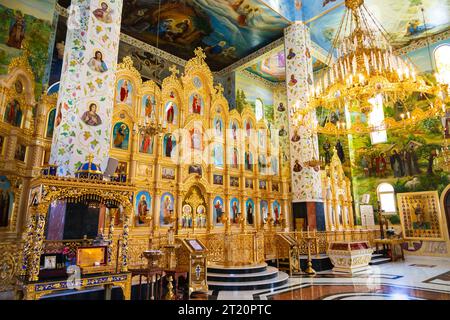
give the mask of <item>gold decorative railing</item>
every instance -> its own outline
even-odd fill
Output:
[[[220,233],[215,234],[210,234],[196,235],[195,237],[204,243],[208,250],[208,264],[234,265],[245,265],[264,262],[264,245],[262,233],[232,233],[228,234]]]
[[[328,231],[322,232],[307,232],[303,231],[297,232],[271,233],[264,233],[264,246],[265,258],[266,260],[273,259],[280,259],[288,257],[288,252],[281,242],[282,240],[276,234],[285,234],[293,238],[295,238],[300,248],[300,254],[305,256],[308,252],[308,241],[305,239],[308,235],[317,237],[317,240],[311,242],[311,252],[314,254],[325,254],[327,251],[329,243],[335,241],[368,241],[372,248],[374,245],[374,239],[380,237],[379,230],[366,230],[359,229],[355,230]]]
[[[294,238],[300,244],[299,254],[307,255],[307,242],[304,238],[309,234],[305,232],[293,232],[279,233],[266,231],[257,233],[253,232],[224,234],[225,233],[197,234],[192,236],[203,242],[208,250],[208,264],[220,264],[237,265],[259,263],[267,260],[289,258],[289,247],[279,235],[284,234]],[[0,283],[0,291],[11,289],[14,283],[15,276],[19,274],[23,250],[21,242],[0,242]],[[379,230],[359,230],[316,232],[317,241],[311,241],[311,254],[326,254],[329,243],[333,241],[367,241],[374,247],[374,239],[379,237]],[[150,245],[149,236],[133,236],[128,239],[128,263],[129,267],[145,265],[146,261],[142,256],[143,251],[150,249],[160,249],[169,242],[166,234],[161,234],[153,237]],[[92,240],[74,240],[52,241],[46,240],[43,246],[43,253],[52,253],[61,252],[65,247],[69,248],[69,253],[75,255],[78,247],[92,244]],[[117,267],[117,260],[120,265],[121,247],[121,239],[120,235],[115,235],[111,244],[111,264]]]

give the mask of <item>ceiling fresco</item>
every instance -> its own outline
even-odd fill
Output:
[[[158,47],[185,60],[191,58],[196,47],[201,46],[205,51],[207,57],[206,61],[213,71],[217,71],[233,63],[282,36],[283,30],[289,22],[277,12],[255,0],[188,0],[184,1],[162,0],[159,8],[159,0],[124,0],[122,19],[122,32],[155,46],[158,38]]]
[[[287,19],[291,21],[295,21],[297,17],[301,15],[301,0],[261,0],[262,4],[265,4],[280,14]],[[294,7],[294,2],[295,2],[295,6]]]
[[[315,19],[323,15],[330,10],[334,8],[343,4],[345,0],[295,0],[296,8],[300,2],[301,10],[301,20],[307,22]]]
[[[195,48],[200,46],[205,50],[207,63],[213,71],[219,71],[283,36],[283,29],[293,20],[304,20],[310,28],[312,40],[327,52],[345,11],[344,0],[161,0],[161,5],[159,10],[159,0],[123,0],[122,32],[185,60],[191,59]],[[398,47],[408,45],[411,41],[448,30],[450,26],[450,0],[365,0],[366,5],[375,17],[388,32],[394,45]],[[284,70],[282,54],[275,53],[273,56],[259,60],[246,69],[272,82],[284,81]],[[58,0],[65,8],[70,4],[70,0]],[[425,19],[428,28],[423,25],[421,8],[424,8]],[[315,61],[314,71],[321,69],[320,61]],[[145,61],[150,60],[140,57]]]
[[[275,52],[271,55],[262,59],[257,59],[257,62],[244,69],[267,80],[273,82],[284,82],[286,78],[285,75],[285,55],[284,48]],[[312,61],[313,65],[313,72],[317,72],[327,65],[315,57],[314,56]]]
[[[431,35],[439,33],[449,29],[450,25],[450,0],[386,0],[364,0],[368,9],[387,31],[391,39],[391,43],[396,47],[404,46],[415,40]],[[334,9],[308,23],[310,27],[312,40],[326,50],[330,49],[331,43],[344,13],[345,7],[341,5]],[[306,5],[304,3],[305,21],[309,17]],[[423,8],[425,17],[426,27],[423,22],[421,8]]]

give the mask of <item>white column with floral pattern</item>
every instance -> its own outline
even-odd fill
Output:
[[[292,190],[292,202],[299,202],[322,201],[322,197],[320,171],[318,167],[314,168],[309,167],[305,164],[312,159],[319,160],[317,134],[313,133],[308,126],[300,125],[299,120],[295,115],[295,111],[303,109],[307,107],[309,93],[313,87],[313,79],[312,58],[310,53],[311,43],[309,28],[304,24],[300,22],[296,22],[285,29],[286,78],[287,97],[289,124],[290,154],[291,162]],[[306,123],[313,124],[316,119],[316,113],[312,112],[306,115]]]
[[[88,155],[93,154],[94,162],[100,164],[108,158],[111,135],[111,125],[113,110],[114,86],[120,36],[121,19],[123,0],[73,0],[69,8],[68,29],[66,37],[66,41],[55,122],[55,132],[53,139],[51,157],[51,163],[58,165],[58,175],[65,176],[73,176],[79,165],[85,162]]]

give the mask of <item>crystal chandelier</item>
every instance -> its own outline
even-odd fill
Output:
[[[447,98],[442,95],[442,87],[427,82],[422,77],[418,76],[412,63],[406,59],[396,55],[390,43],[388,34],[366,7],[363,0],[345,0],[346,9],[328,55],[325,68],[317,75],[316,85],[311,87],[309,94],[309,103],[308,107],[298,110],[296,116],[298,121],[319,133],[334,134],[363,134],[383,130],[400,128],[417,123],[426,118],[442,114],[444,103]],[[343,114],[355,112],[365,115],[368,120],[372,112],[376,107],[373,101],[380,101],[381,105],[401,103],[416,93],[428,101],[425,108],[412,105],[401,115],[394,117],[382,119],[376,123],[367,120],[364,124],[359,118],[351,123],[347,120],[339,119],[331,120],[331,112],[337,112]],[[306,115],[319,109],[329,113],[325,122],[312,121]]]
[[[142,122],[138,124],[138,127],[139,133],[144,135],[146,134],[152,137],[158,134],[161,134],[166,131],[167,127],[168,126],[164,123],[163,122],[161,118],[159,122],[157,122],[154,118],[150,117],[145,117],[143,121]]]
[[[159,117],[159,121],[156,120],[153,112],[149,115],[144,117],[143,120],[140,120],[138,126],[139,133],[142,135],[148,135],[152,137],[158,134],[159,135],[167,130],[167,124],[163,120],[162,116]],[[159,49],[159,38],[160,26],[161,4],[161,0],[159,0],[158,7],[157,25],[156,46],[157,52]],[[156,83],[153,91],[153,97],[156,99]],[[156,106],[156,100],[155,101],[155,108]]]

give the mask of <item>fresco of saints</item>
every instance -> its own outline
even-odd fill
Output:
[[[250,202],[248,202],[247,209],[247,223],[251,225],[253,224],[253,213],[254,215],[253,208],[253,204]]]
[[[293,167],[293,171],[295,172],[299,172],[303,169],[301,165],[300,164],[298,159],[296,159]]]
[[[116,130],[114,141],[114,145],[116,148],[127,149],[127,145],[124,144],[124,142],[128,133],[127,132],[127,128],[125,124],[121,124],[117,131]]]
[[[169,103],[169,105],[166,112],[166,119],[168,123],[172,124],[174,120],[174,110],[173,103]]]
[[[249,121],[247,121],[246,124],[246,131],[248,138],[250,135],[251,125]]]
[[[238,223],[238,217],[239,213],[237,201],[234,201],[232,207],[232,222],[234,223]]]
[[[48,138],[52,138],[54,130],[55,118],[56,113],[56,109],[52,109],[49,114],[48,118],[47,127],[46,137]]]
[[[237,138],[237,126],[235,122],[233,122],[232,125],[232,135],[234,140],[238,139]]]
[[[238,162],[237,157],[238,159],[237,150],[235,149],[233,149],[232,162],[232,164],[231,164],[233,168],[237,168],[238,166]]]
[[[138,204],[138,223],[140,224],[144,224],[146,223],[145,219],[149,210],[145,195],[142,195],[140,200]]]
[[[131,87],[128,81],[127,80],[123,80],[121,85],[120,86],[118,98],[118,102],[129,104],[131,104]]]
[[[275,204],[274,207],[274,213],[275,221],[276,223],[279,219],[279,209],[278,205]]]
[[[250,152],[245,152],[245,166],[246,170],[253,170],[252,165],[252,157]]]
[[[103,60],[103,55],[100,51],[96,51],[94,57],[93,57],[89,60],[88,65],[94,71],[102,73],[107,71],[108,69],[106,64]]]
[[[194,94],[192,102],[192,112],[197,114],[201,114],[202,112],[201,99],[198,94]]]
[[[167,135],[165,138],[165,156],[167,157],[171,157],[171,154],[174,146],[174,142],[171,135]]]
[[[222,124],[220,120],[221,119],[216,119],[215,123],[215,127],[216,135],[221,136],[222,134]]]
[[[22,115],[22,111],[19,103],[16,99],[12,101],[7,104],[4,116],[4,121],[14,126],[19,127],[21,126]]]
[[[149,134],[145,133],[143,136],[142,141],[140,147],[140,152],[144,153],[148,153],[151,154],[153,150],[153,140],[151,136]]]
[[[214,160],[214,164],[217,166],[223,166],[223,149],[221,145],[215,145],[214,148],[214,154],[213,152]]]
[[[17,11],[14,23],[11,24],[9,32],[9,37],[6,43],[9,47],[20,49],[22,48],[22,41],[24,40],[25,36],[25,26],[26,28],[25,20],[22,13],[19,11]]]
[[[294,129],[294,131],[293,135],[291,139],[292,142],[298,142],[300,139],[300,135],[299,137],[298,130],[296,129]]]
[[[0,189],[0,227],[4,227],[8,226],[9,213],[10,205],[10,196],[8,190]]]
[[[184,205],[183,208],[183,213],[181,221],[182,227],[183,228],[191,228],[192,226],[192,210],[191,206],[187,205]]]
[[[170,224],[170,221],[171,213],[173,210],[172,205],[172,201],[170,197],[171,196],[166,195],[163,202],[163,220],[164,224]]]
[[[145,104],[145,117],[149,118],[153,118],[154,116],[154,112],[155,110],[154,105],[153,96],[147,96],[147,98]]]
[[[95,103],[91,103],[89,106],[89,110],[84,112],[81,118],[82,121],[86,124],[90,126],[97,126],[103,123],[100,117],[97,113],[97,106]]]
[[[201,205],[197,207],[197,211],[196,220],[197,227],[202,228],[206,227],[206,219],[205,210],[206,210],[204,206],[202,205]]]
[[[111,23],[112,21],[112,11],[105,2],[102,2],[101,4],[101,8],[98,8],[93,11],[94,16],[100,21],[101,21],[105,23]]]
[[[192,129],[191,132],[191,145],[192,149],[199,150],[203,149],[202,148],[202,137],[200,133],[197,129]]]
[[[263,220],[264,223],[266,223],[268,218],[268,209],[266,204],[264,203],[262,203],[261,206],[261,213]]]
[[[221,223],[221,219],[223,211],[223,207],[220,200],[217,200],[214,206],[216,214],[216,223]]]

